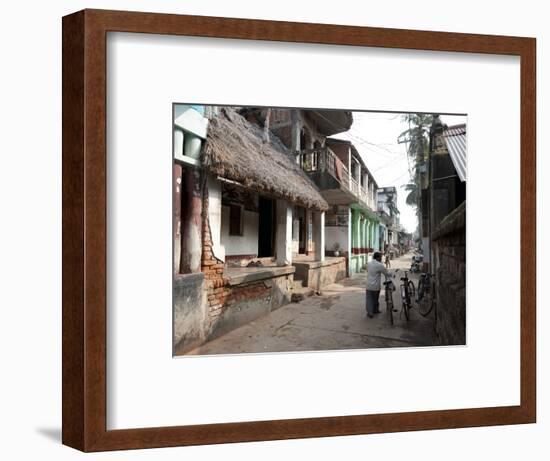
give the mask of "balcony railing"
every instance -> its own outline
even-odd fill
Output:
[[[351,178],[350,181],[350,188],[351,190],[356,196],[361,197],[360,191],[360,187],[358,183],[355,179]]]
[[[330,148],[326,147],[321,148],[302,150],[299,155],[299,162],[301,167],[304,171],[309,173],[318,172],[326,172],[332,176],[340,185],[343,189],[350,192],[366,205],[372,210],[376,209],[373,198],[369,196],[368,191],[359,184],[357,180],[351,177],[349,170],[346,165],[342,162]]]
[[[302,151],[299,155],[300,167],[306,172],[327,172],[342,185],[343,188],[350,190],[350,177],[348,168],[345,165],[334,153],[331,149],[324,147],[325,148],[310,149]]]

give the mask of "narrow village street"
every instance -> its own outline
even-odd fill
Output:
[[[176,104],[173,109],[174,160],[173,167],[173,317],[172,339],[173,355],[335,350],[465,344],[466,260],[466,117],[420,113],[387,113],[326,109]],[[368,319],[366,308],[367,266],[375,255],[379,262],[391,257],[392,275],[398,268],[393,295],[393,324],[386,308],[384,289],[380,294],[380,312]],[[408,275],[416,288],[422,272],[432,293],[423,299],[422,312],[428,312],[433,304],[438,310],[424,318],[413,294],[409,317],[402,311],[401,278],[411,267],[414,255],[414,274]]]
[[[391,272],[401,269],[394,280],[397,289],[393,294],[395,307],[393,327],[387,315],[383,290],[380,294],[380,313],[371,319],[367,318],[365,306],[365,289],[366,273],[359,273],[323,288],[321,294],[308,297],[298,303],[291,303],[207,343],[189,352],[190,355],[302,351],[359,349],[370,348],[427,346],[434,344],[433,318],[431,313],[426,319],[420,315],[417,308],[410,310],[410,320],[407,321],[401,311],[401,301],[399,293],[400,278],[404,275],[402,270],[409,270],[412,254],[407,254],[391,261]],[[417,274],[410,274],[411,278],[417,287]]]

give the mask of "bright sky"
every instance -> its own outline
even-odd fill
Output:
[[[406,153],[407,144],[397,144],[397,136],[409,127],[402,119],[404,114],[380,112],[353,112],[354,121],[351,129],[347,132],[336,135],[333,137],[350,140],[359,152],[368,168],[374,177],[379,187],[395,186],[397,190],[401,224],[409,232],[414,232],[417,226],[417,220],[414,208],[406,205],[405,201],[407,193],[403,188],[410,180],[412,168]],[[443,123],[450,125],[466,123],[466,116],[459,116],[446,115],[441,117]]]

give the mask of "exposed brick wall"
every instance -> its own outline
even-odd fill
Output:
[[[215,257],[213,250],[212,232],[209,220],[209,196],[207,183],[202,181],[202,212],[199,223],[202,247],[198,253],[201,272],[182,276],[174,282],[174,350],[177,355],[184,354],[206,342],[256,319],[283,305],[290,303],[294,270],[275,271],[278,275],[261,280],[230,286],[230,280],[226,275],[224,262]]]
[[[262,281],[230,287],[228,278],[224,276],[224,262],[215,257],[212,248],[213,248],[210,224],[208,218],[208,191],[206,187],[205,188],[203,199],[203,227],[202,258],[201,271],[204,273],[208,319],[209,324],[208,329],[212,327],[223,313],[226,308],[241,301],[257,299],[266,296],[272,290]]]
[[[244,285],[239,285],[231,289],[226,299],[227,301],[227,305],[230,306],[239,302],[246,300],[258,298],[263,297],[269,294],[271,290],[267,287],[263,281],[257,281],[259,282],[254,282]]]
[[[208,218],[208,208],[209,204],[207,187],[205,186],[203,198],[203,224],[202,235],[203,239],[202,246],[202,259],[201,270],[205,276],[205,284],[208,320],[211,326],[221,314],[227,298],[231,290],[226,287],[227,280],[224,276],[224,263],[215,257],[212,248],[212,239],[210,226]]]
[[[465,219],[465,205],[460,207],[444,219],[435,233],[434,245],[435,269],[437,284],[437,322],[436,326],[438,339],[438,343],[444,345],[452,345],[465,344],[466,340],[466,250]]]

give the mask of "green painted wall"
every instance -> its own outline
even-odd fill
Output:
[[[379,251],[379,221],[373,218],[371,213],[367,213],[355,208],[351,208],[351,246],[349,255],[350,259],[350,273],[360,272],[367,262],[369,258],[367,253],[358,254],[354,254],[354,249],[363,248],[371,248],[375,251]]]

